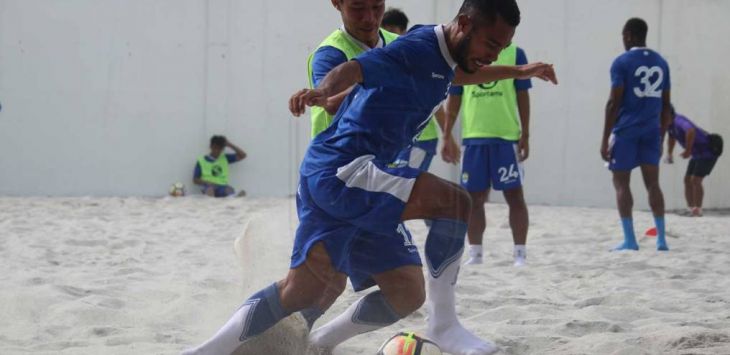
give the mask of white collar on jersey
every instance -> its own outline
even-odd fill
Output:
[[[631,49],[630,47],[630,51],[637,50],[646,50],[650,48],[646,47],[632,47]]]
[[[376,48],[382,48],[384,45],[383,40],[380,34],[380,31],[378,31],[378,42],[374,48],[370,48],[370,47],[353,36],[347,32],[346,27],[345,29],[344,25],[340,27],[340,29],[348,38],[357,44],[365,51]]]
[[[443,57],[451,68],[455,71],[457,64],[449,52],[445,37],[443,26],[445,25],[438,25],[434,27],[434,29],[440,50]]]

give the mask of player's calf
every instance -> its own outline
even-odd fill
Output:
[[[318,348],[331,349],[353,336],[385,327],[396,322],[419,308],[425,302],[425,288],[421,268],[414,266],[405,266],[397,269],[378,274],[373,276],[380,289],[365,296],[352,305],[343,313],[325,325],[313,331],[310,335],[310,342]]]
[[[203,344],[196,348],[182,353],[186,355],[207,355],[230,354],[246,341],[261,334],[292,313],[315,305],[322,297],[328,283],[338,274],[331,265],[330,259],[323,245],[317,244],[311,248],[304,264],[290,270],[286,278],[255,293],[240,306],[233,315],[218,331],[215,335]]]

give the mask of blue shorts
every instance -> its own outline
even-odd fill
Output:
[[[423,171],[428,171],[435,155],[438,144],[438,139],[432,139],[434,140],[420,141],[416,142],[413,146],[403,150],[399,154],[394,164],[398,165],[401,162],[408,162],[408,166]]]
[[[410,265],[422,265],[420,257],[408,231],[400,219],[420,170],[407,167],[393,167],[373,161],[373,156],[363,156],[338,169],[328,170],[309,176],[301,176],[296,199],[300,224],[296,232],[290,267],[294,268],[303,264],[311,247],[321,241],[328,253],[336,270],[348,275],[355,290],[360,291],[375,285],[372,275]]]
[[[496,190],[509,190],[521,187],[524,171],[517,155],[517,146],[516,142],[499,139],[490,139],[488,143],[465,145],[462,166],[461,184],[468,192],[481,192],[492,188]]]
[[[201,186],[201,193],[205,194],[207,189],[211,186],[214,186],[214,197],[226,197],[231,195],[235,193],[235,191],[232,187],[228,186],[212,185],[204,184],[202,185]]]
[[[613,171],[629,171],[641,165],[658,165],[661,157],[661,138],[659,128],[652,129],[635,137],[628,137],[612,134],[610,138],[609,145],[610,156],[609,169]]]

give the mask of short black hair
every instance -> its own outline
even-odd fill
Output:
[[[395,8],[390,8],[384,13],[382,21],[382,26],[393,26],[399,28],[404,31],[408,28],[409,19],[404,12],[399,9]]]
[[[648,25],[643,19],[639,18],[630,18],[626,23],[624,27],[624,31],[628,32],[639,40],[641,41],[645,41],[647,36],[648,30]]]
[[[469,15],[474,14],[478,15],[477,21],[481,19],[490,23],[495,22],[498,16],[502,17],[506,23],[513,27],[517,27],[521,21],[519,8],[515,0],[464,0],[464,1],[459,11],[459,15]]]
[[[215,147],[224,148],[226,144],[227,141],[225,137],[221,135],[215,135],[211,137],[210,141],[210,145],[211,147]]]

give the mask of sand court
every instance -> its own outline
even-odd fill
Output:
[[[222,199],[186,198],[0,198],[0,276],[0,354],[173,354],[210,336],[250,293],[285,275],[296,221],[293,199]],[[696,219],[668,214],[670,253],[655,252],[652,238],[640,238],[640,252],[608,253],[620,234],[613,209],[531,206],[530,252],[526,268],[513,268],[511,254],[512,243],[504,204],[487,204],[489,224],[485,239],[485,264],[462,268],[457,291],[459,317],[478,335],[495,341],[505,354],[730,354],[730,219],[719,213]],[[393,326],[352,339],[336,349],[335,354],[373,354],[381,342],[399,330],[424,330],[427,315],[423,308]],[[348,289],[317,325],[332,318],[361,296]],[[653,226],[649,212],[635,212],[637,231]],[[421,247],[427,230],[420,220],[408,224]],[[304,337],[297,325],[287,331],[289,343],[281,342],[280,348],[294,345]]]

